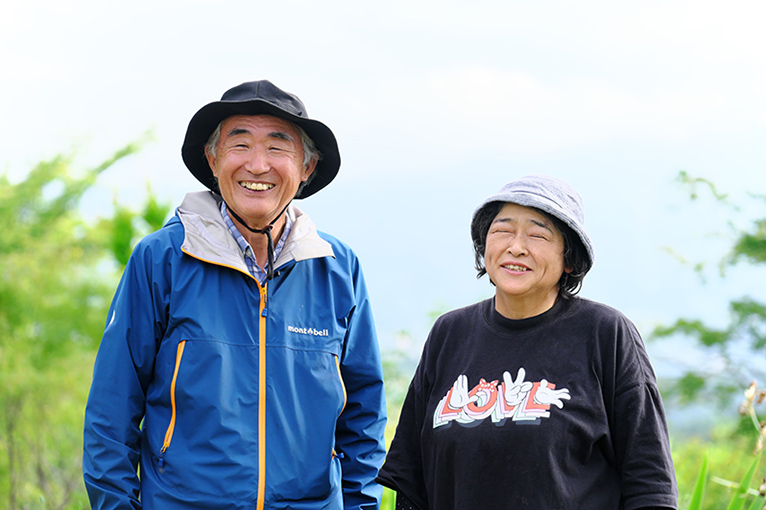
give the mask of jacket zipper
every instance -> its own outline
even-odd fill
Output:
[[[344,402],[340,414],[344,411],[347,403],[347,393],[340,368],[339,359],[338,355],[334,355],[339,380],[343,393]],[[344,458],[344,454],[341,452],[336,452],[335,447],[332,450],[332,457]]]
[[[347,403],[347,393],[340,368],[339,359],[338,355],[334,355],[335,360],[338,373],[339,381],[342,388],[344,401],[342,409],[340,415],[344,411]]]
[[[267,307],[267,283],[261,285],[257,281],[261,295],[261,300],[259,310],[259,401],[258,424],[258,460],[259,472],[257,492],[257,510],[264,510],[266,466],[266,454],[265,450],[266,440],[266,419],[265,415],[266,405],[266,320],[268,312]]]
[[[204,259],[185,250],[181,251],[199,260],[223,267],[228,267],[240,272],[253,279],[258,286],[261,297],[259,308],[259,401],[258,424],[258,466],[259,472],[257,492],[256,510],[264,510],[265,484],[265,472],[266,454],[265,450],[266,438],[266,419],[265,415],[266,403],[266,318],[268,313],[267,304],[267,283],[261,285],[255,277],[239,268]],[[172,437],[172,423],[169,429],[169,436]],[[163,463],[161,455],[158,463],[161,467]],[[177,362],[176,373],[179,368]],[[168,434],[166,434],[166,443],[167,442]],[[173,382],[175,384],[175,374]],[[164,445],[162,453],[166,447]]]
[[[170,389],[171,413],[171,419],[168,427],[165,436],[158,460],[158,467],[164,467],[164,460],[163,455],[171,443],[176,421],[177,412],[175,396],[175,391],[178,374],[180,368],[180,364],[182,359],[186,341],[184,340],[178,343],[175,366]]]

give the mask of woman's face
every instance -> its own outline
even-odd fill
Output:
[[[560,279],[564,271],[570,272],[571,268],[564,268],[564,243],[562,235],[548,218],[531,208],[507,202],[496,216],[491,224],[487,234],[484,260],[487,273],[496,287],[496,309],[502,315],[514,319],[526,318],[541,314],[551,308],[557,299]]]

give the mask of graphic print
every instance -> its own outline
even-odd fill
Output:
[[[548,418],[550,414],[550,406],[553,405],[562,410],[564,406],[563,400],[571,399],[568,388],[556,389],[556,385],[544,379],[538,382],[525,381],[526,372],[523,367],[518,370],[515,380],[511,378],[511,374],[506,370],[503,375],[503,382],[499,384],[497,380],[489,382],[482,378],[469,392],[467,375],[460,375],[435,410],[433,422],[434,428],[448,424],[453,421],[466,425],[472,425],[491,416],[492,423],[499,423],[508,418],[515,422],[537,422],[542,418]]]

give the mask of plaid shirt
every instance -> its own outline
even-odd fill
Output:
[[[267,274],[266,271],[268,263],[262,269],[257,263],[251,246],[234,224],[228,213],[225,202],[222,202],[220,208],[223,219],[230,232],[243,252],[246,264],[251,275],[255,278],[262,284],[265,282]],[[283,234],[274,248],[274,260],[276,261],[292,228],[292,221],[287,213],[285,213],[285,226]]]

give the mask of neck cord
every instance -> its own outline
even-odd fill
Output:
[[[285,212],[290,203],[289,201],[288,203],[278,215],[263,229],[254,229],[248,226],[244,220],[226,204],[227,210],[236,220],[252,233],[263,234],[267,236],[267,253],[268,259],[267,280],[272,280],[274,275],[274,245],[271,232],[274,224]]]

